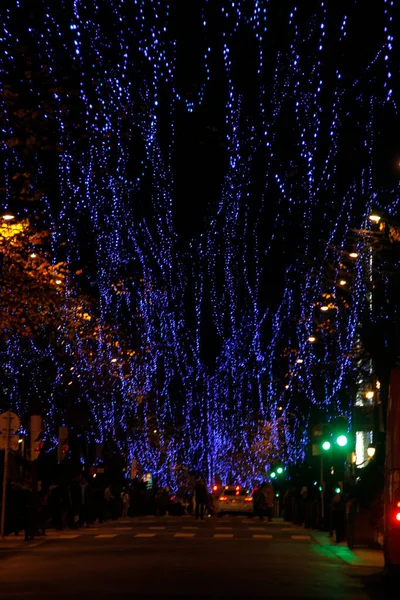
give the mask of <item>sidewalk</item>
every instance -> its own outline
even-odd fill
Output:
[[[352,550],[349,549],[346,542],[338,543],[334,542],[332,538],[330,538],[328,532],[318,531],[313,531],[309,532],[314,541],[337,557],[344,561],[344,562],[353,566],[384,568],[384,558],[382,549],[362,548],[356,548]]]

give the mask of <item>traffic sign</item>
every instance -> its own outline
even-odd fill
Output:
[[[8,436],[16,432],[20,425],[20,420],[18,416],[14,413],[10,411],[6,411],[0,415],[0,434],[3,435]]]

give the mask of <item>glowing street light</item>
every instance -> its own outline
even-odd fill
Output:
[[[314,343],[316,340],[317,339],[313,336],[310,336],[308,339],[308,340],[310,343]]]
[[[369,390],[365,392],[365,397],[370,400],[374,398],[374,391],[370,390]]]
[[[358,258],[359,255],[357,254],[359,253],[353,252],[348,255],[352,258]]]
[[[298,363],[296,364],[301,364],[305,361],[304,360],[299,358],[296,362]]]
[[[325,305],[324,305],[320,307],[320,310],[324,312],[328,311],[329,309],[329,307]]]
[[[374,213],[373,213],[369,215],[369,220],[375,223],[379,223],[381,219],[381,218],[378,214]]]
[[[339,283],[339,285],[344,286],[345,286],[347,282],[345,281],[347,280],[340,280]]]
[[[13,215],[8,213],[8,214],[3,215],[3,217],[2,217],[4,221],[9,221],[14,219],[16,217]]]
[[[369,458],[371,458],[375,455],[376,451],[376,449],[373,445],[369,445],[367,449],[367,454]]]

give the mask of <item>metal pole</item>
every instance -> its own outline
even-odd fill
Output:
[[[8,475],[8,466],[9,448],[10,428],[11,418],[9,414],[7,431],[6,436],[5,457],[4,462],[3,485],[2,498],[1,526],[1,538],[3,541],[4,537],[5,518],[6,504],[7,483]]]
[[[321,453],[320,458],[320,474],[321,494],[321,515],[322,527],[324,527],[325,512],[324,501],[324,477],[323,460],[323,456]]]

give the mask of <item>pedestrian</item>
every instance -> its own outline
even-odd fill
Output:
[[[261,490],[263,498],[264,512],[267,516],[268,521],[271,523],[272,519],[274,500],[274,491],[271,483],[267,482],[262,485]]]
[[[207,502],[208,496],[206,485],[202,479],[198,479],[195,486],[195,490],[196,506],[195,513],[196,519],[199,519],[199,515],[202,520],[204,519],[204,514],[205,506]]]
[[[35,529],[36,525],[37,515],[35,498],[32,490],[26,481],[23,487],[24,500],[23,503],[24,526],[25,536],[25,541],[29,541],[34,540]]]
[[[253,496],[253,516],[255,517],[259,517],[261,521],[262,519],[263,521],[262,508],[262,495],[260,487],[256,487],[253,491],[252,498]]]
[[[121,492],[122,510],[122,518],[127,518],[128,516],[129,509],[130,505],[130,497],[129,493],[125,487],[124,487]]]
[[[90,490],[88,482],[86,476],[82,473],[80,477],[80,492],[79,515],[79,520],[78,522],[80,526],[86,525],[88,528],[90,525]]]
[[[104,520],[112,519],[114,518],[115,512],[115,507],[114,509],[115,503],[115,496],[113,495],[111,485],[108,485],[105,489],[104,493],[104,497],[106,508],[106,519]]]

